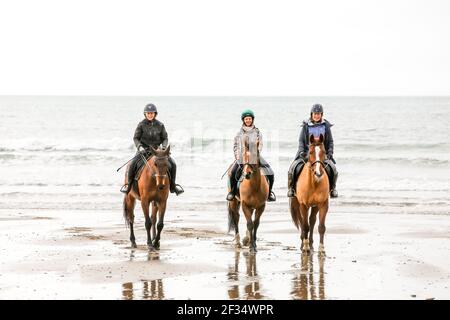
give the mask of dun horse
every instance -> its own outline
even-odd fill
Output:
[[[256,237],[261,215],[264,212],[269,193],[269,185],[267,180],[263,174],[260,165],[259,141],[256,141],[256,148],[252,148],[251,150],[256,150],[256,156],[255,163],[250,163],[251,154],[248,136],[244,142],[243,159],[243,174],[244,178],[241,183],[239,189],[239,195],[232,201],[228,201],[228,209],[229,231],[235,229],[235,240],[236,247],[240,247],[239,224],[239,211],[241,204],[247,223],[247,234],[243,241],[244,246],[249,245],[251,252],[256,252]],[[256,217],[252,221],[253,211]],[[229,170],[228,175],[232,174]]]
[[[307,253],[312,249],[313,239],[313,232],[318,212],[319,214],[319,228],[320,238],[319,253],[324,253],[324,247],[325,221],[329,205],[329,182],[328,177],[325,171],[325,149],[323,143],[325,137],[321,134],[317,140],[313,135],[310,136],[309,157],[308,161],[305,165],[296,183],[296,196],[290,200],[290,208],[293,221],[297,229],[301,229],[302,250]],[[311,207],[311,211],[308,223],[308,212]]]
[[[136,199],[141,201],[142,208],[145,218],[145,226],[147,234],[147,244],[149,251],[159,250],[161,232],[164,226],[164,217],[169,191],[170,184],[168,174],[170,146],[164,150],[152,148],[153,155],[149,160],[145,162],[143,170],[137,183],[134,181],[131,191],[124,197],[123,206],[123,211],[124,217],[130,228],[130,238],[132,249],[137,247],[135,240],[134,230],[133,226],[134,222],[134,210]],[[151,218],[149,213],[150,207],[152,203],[152,211]],[[127,174],[125,174],[125,180],[127,180]]]

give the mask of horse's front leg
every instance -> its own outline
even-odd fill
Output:
[[[301,225],[301,233],[302,247],[302,251],[308,253],[310,250],[310,248],[308,236],[309,231],[308,214],[309,209],[306,205],[302,204],[300,204]]]
[[[156,237],[155,237],[153,245],[154,245],[155,249],[159,250],[160,248],[160,239],[162,230],[164,226],[164,217],[166,209],[166,201],[162,201],[164,202],[160,202],[157,204],[158,210],[158,217],[157,230]]]
[[[260,222],[260,218],[265,209],[265,202],[262,206],[255,210],[255,219],[253,225],[253,235],[252,233],[253,241],[253,248],[255,252],[256,250],[257,230],[259,226]]]
[[[245,217],[247,221],[247,235],[249,238],[250,243],[249,244],[250,252],[254,252],[256,251],[256,247],[255,247],[253,234],[254,224],[252,220],[252,217],[253,209],[244,203],[242,203],[242,207]]]
[[[156,223],[158,208],[156,201],[153,201],[152,204],[152,208],[151,221],[152,225],[151,230],[152,239],[155,239],[156,237]]]
[[[312,251],[313,249],[313,236],[315,224],[316,222],[317,214],[319,210],[320,209],[316,206],[311,208],[311,213],[309,219],[309,230],[310,228],[309,237],[309,243]]]
[[[150,218],[149,211],[150,202],[148,198],[146,197],[142,197],[141,204],[142,208],[145,218],[145,226],[147,234],[147,244],[149,252],[154,250],[151,239],[151,229],[152,223]]]
[[[326,230],[325,221],[328,210],[328,199],[325,204],[319,209],[319,224],[318,228],[320,236],[319,254],[325,254],[324,243],[324,235]]]

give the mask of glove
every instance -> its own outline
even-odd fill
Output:
[[[141,153],[146,151],[144,147],[141,145],[138,147],[138,151],[141,152]]]

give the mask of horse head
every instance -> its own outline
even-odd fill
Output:
[[[154,161],[153,161],[155,169],[155,173],[153,175],[156,179],[157,188],[160,190],[164,189],[166,185],[166,179],[168,175],[169,163],[170,149],[170,145],[165,149],[159,149],[161,148],[156,149],[152,147],[152,151],[154,156]]]
[[[318,139],[314,135],[310,135],[309,155],[308,160],[310,170],[314,172],[315,178],[317,182],[321,179],[325,171],[324,169],[325,165],[324,163],[325,159],[324,137],[321,133]]]
[[[250,179],[253,174],[259,169],[260,158],[259,147],[260,142],[258,138],[256,141],[250,142],[249,136],[246,136],[244,142],[243,164],[244,164],[243,172],[246,179]],[[256,154],[256,160],[254,155]]]

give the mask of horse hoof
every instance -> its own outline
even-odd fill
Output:
[[[137,246],[135,242],[134,241],[131,245],[131,248],[135,249],[136,247],[137,249]]]
[[[237,249],[241,249],[241,247],[242,247],[240,243],[235,243],[235,248]]]
[[[248,239],[250,238],[246,236],[246,238],[245,236],[242,242],[242,245],[245,246],[249,246],[250,240]]]
[[[154,252],[155,251],[155,247],[151,246],[153,245],[148,245],[148,251],[150,252]]]
[[[319,255],[325,255],[325,251],[324,246],[323,244],[320,244],[319,249]]]

